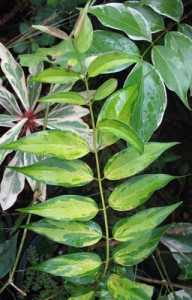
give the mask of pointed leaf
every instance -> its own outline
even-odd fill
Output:
[[[110,79],[109,79],[100,86],[96,91],[93,98],[94,101],[98,101],[103,99],[110,95],[117,87],[118,81],[116,79],[112,78]]]
[[[87,51],[90,47],[92,42],[93,36],[93,29],[92,24],[88,16],[86,16],[84,21],[83,26],[80,32],[76,38],[76,40],[75,38],[77,48],[80,53],[83,53]]]
[[[139,57],[132,54],[129,54],[121,52],[114,51],[109,53],[103,54],[94,59],[90,65],[89,64],[88,71],[89,77],[95,77],[100,74],[109,70],[115,67],[121,66],[127,64],[131,62],[135,63],[140,61]]]
[[[97,125],[97,126],[102,132],[106,132],[123,139],[126,141],[131,145],[141,154],[143,153],[144,147],[142,142],[133,129],[128,125],[118,120],[112,119],[102,119]]]
[[[3,179],[1,183],[0,199],[0,203],[3,210],[5,210],[9,208],[14,204],[17,199],[19,193],[23,190],[25,181],[25,177],[24,175],[14,171],[15,170],[6,169],[3,175]],[[23,166],[23,155],[20,153],[16,153],[14,157],[11,161],[9,165],[9,166],[13,166],[17,165],[19,166]]]
[[[176,21],[179,21],[183,13],[183,5],[181,1],[182,0],[168,0],[170,1],[164,0],[142,0],[143,3],[149,6],[158,13],[166,16]]]
[[[38,82],[31,82],[33,83],[28,84],[29,100],[31,108],[34,112],[35,114],[37,106],[36,108],[37,101],[40,96],[41,91],[42,87],[42,84]],[[29,74],[28,80],[28,82],[30,78],[35,75],[42,71],[43,71],[44,67],[42,60],[37,64],[39,65],[34,65],[34,64],[29,68],[30,76]]]
[[[132,1],[127,1],[129,2],[124,2],[124,5],[128,6],[126,7],[131,7],[141,13],[142,15],[147,21],[150,27],[151,32],[154,33],[160,31],[164,29],[164,25],[163,18],[157,13],[154,10],[140,2]]]
[[[116,274],[111,274],[109,278],[107,283],[109,288],[110,293],[113,295],[114,299],[120,299],[139,300],[150,300],[153,294],[153,287],[148,286],[144,284],[133,282],[126,278],[123,278]]]
[[[20,151],[38,155],[51,155],[63,159],[70,160],[79,158],[85,155],[90,152],[89,144],[80,137],[74,133],[67,131],[49,130],[51,131],[41,131],[20,139],[14,142],[4,146],[0,147],[0,149],[8,149]]]
[[[111,194],[109,198],[109,206],[115,210],[120,211],[125,211],[130,210],[139,206],[145,203],[150,197],[154,191],[161,188],[177,177],[169,175],[163,174],[152,174],[150,175],[143,175],[135,177],[117,186]]]
[[[190,80],[188,72],[187,67],[183,58],[179,52],[172,49],[168,47],[162,46],[155,46],[153,49],[152,53],[152,57],[155,68],[158,70],[166,84],[168,88],[176,93],[180,98],[185,105],[186,107],[190,109],[189,105],[187,101],[187,92],[189,88],[190,82]]]
[[[191,26],[188,24],[178,24],[178,31],[189,37],[191,40],[192,38],[192,26]]]
[[[0,57],[2,61],[1,63],[1,67],[6,77],[10,83],[14,91],[15,91],[19,98],[22,104],[26,110],[30,108],[30,106],[28,98],[28,94],[25,81],[25,76],[23,71],[19,64],[15,61],[13,57],[6,47],[1,43],[0,44]]]
[[[10,270],[15,261],[16,254],[17,248],[17,240],[18,234],[16,234],[10,239],[2,243],[0,243],[0,279],[4,277]]]
[[[82,8],[80,11],[80,14],[75,24],[73,32],[74,37],[78,37],[81,33],[82,32],[86,17],[87,17],[87,14],[91,0],[90,2],[89,0],[83,10]]]
[[[147,142],[153,133],[159,126],[163,118],[167,103],[167,97],[165,87],[161,77],[155,68],[148,63],[144,62],[142,65],[138,64],[135,67],[129,75],[124,84],[125,87],[131,86],[138,82],[139,86],[139,91],[132,113],[131,120],[130,124],[142,140]]]
[[[40,73],[30,79],[30,82],[37,81],[37,82],[54,83],[62,83],[60,84],[67,83],[73,83],[81,79],[78,74],[71,70],[65,69],[58,67],[54,67],[56,68],[51,68],[47,69]]]
[[[147,22],[140,12],[132,8],[131,8],[119,3],[113,3],[111,4],[94,6],[89,9],[89,12],[93,14],[99,19],[102,24],[108,27],[123,31],[124,32],[132,39],[139,40],[146,40],[151,41],[151,34],[149,26]]]
[[[143,236],[139,238],[129,242],[125,242],[118,246],[114,248],[113,258],[115,261],[117,263],[124,266],[131,266],[135,265],[139,263],[149,256],[155,249],[157,246],[159,242],[161,237],[164,233],[169,227],[170,226],[165,226],[152,230],[154,231],[143,234]]]
[[[63,195],[65,196],[60,196],[52,198],[44,202],[34,206],[22,208],[17,210],[26,213],[31,213],[40,216],[45,217],[56,220],[65,221],[86,221],[91,219],[95,217],[99,210],[97,203],[92,199],[88,197],[79,196],[75,195]]]
[[[22,116],[22,112],[18,105],[18,104],[13,94],[11,93],[4,87],[0,84],[0,103],[5,109],[7,111],[12,115]]]
[[[88,276],[92,276],[96,275],[102,263],[101,259],[97,254],[93,253],[85,253],[81,252],[79,253],[69,254],[56,257],[57,258],[50,259],[38,265],[31,267],[31,269],[46,272],[56,276],[61,276],[67,278],[65,279],[76,278],[78,277],[81,278]]]
[[[121,219],[121,220],[116,223],[113,228],[113,237],[115,240],[122,241],[129,241],[138,239],[142,237],[145,233],[149,232],[159,225],[164,219],[180,205],[181,205],[181,202],[178,203],[173,205],[148,209],[138,213],[130,217]]]
[[[81,105],[85,105],[86,103],[85,99],[80,95],[78,93],[72,92],[59,92],[61,93],[56,93],[43,97],[38,100],[38,102],[42,102],[59,103],[71,103]]]
[[[32,28],[36,29],[48,34],[57,38],[59,38],[65,40],[69,38],[69,36],[63,31],[57,28],[50,26],[34,25],[32,25]]]
[[[23,167],[8,167],[11,169],[15,170],[24,174],[36,180],[47,184],[54,185],[58,185],[66,187],[72,187],[85,185],[93,180],[93,175],[92,171],[88,165],[82,161],[78,160],[74,160],[68,161],[55,158],[48,158],[29,166]]]
[[[130,147],[114,155],[107,163],[104,169],[104,174],[106,178],[112,180],[116,180],[124,178],[129,177],[138,173],[143,170],[148,166],[161,155],[164,151],[177,144],[178,143],[149,143],[145,145],[144,146],[144,151],[142,155],[139,155],[137,151],[132,147]]]
[[[32,223],[28,225],[23,226],[23,228],[27,228],[52,240],[59,243],[76,247],[84,247],[92,245],[98,242],[102,237],[102,231],[99,225],[92,221],[83,222],[71,221],[67,222],[48,219],[44,219],[37,222]]]
[[[4,114],[0,114],[0,125],[4,127],[10,127],[14,126],[14,122],[13,124],[14,121],[19,121],[20,119],[19,117],[15,116],[8,115]]]

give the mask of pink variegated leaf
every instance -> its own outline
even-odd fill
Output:
[[[16,124],[12,123],[15,121],[19,121],[20,119],[19,117],[10,115],[2,114],[0,114],[0,126],[5,127],[12,127]]]
[[[30,105],[32,110],[34,110],[34,108],[40,95],[42,87],[42,83],[38,82],[32,82],[30,83],[28,82],[29,100]],[[34,76],[40,72],[42,72],[44,68],[42,61],[41,63],[39,63],[39,64],[29,68],[30,75],[28,77],[27,81],[29,81],[30,78]]]
[[[5,109],[9,114],[14,115],[22,115],[22,113],[15,98],[13,94],[9,92],[6,88],[1,85],[0,86],[0,103]]]

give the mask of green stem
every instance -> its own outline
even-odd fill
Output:
[[[110,246],[109,241],[110,243],[109,235],[108,220],[105,201],[103,188],[102,184],[102,180],[100,168],[99,158],[97,144],[97,130],[94,117],[92,105],[90,92],[89,88],[88,81],[84,68],[83,64],[82,64],[80,56],[75,44],[75,40],[72,40],[73,45],[81,68],[81,70],[84,80],[87,93],[87,98],[88,104],[90,111],[91,123],[93,131],[93,146],[95,157],[96,166],[97,172],[97,178],[99,189],[101,200],[103,214],[105,227],[106,248],[106,255],[105,266],[103,274],[104,277],[106,273],[108,268],[110,257],[109,259],[110,250]]]

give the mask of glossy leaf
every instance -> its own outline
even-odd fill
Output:
[[[192,94],[192,39],[178,32],[170,32],[165,35],[165,44],[166,46],[171,48],[179,53],[182,57],[185,62],[187,70],[188,70],[190,78],[190,89]]]
[[[138,239],[131,241],[122,243],[122,244],[114,248],[113,258],[115,261],[117,263],[124,266],[132,266],[137,264],[141,262],[146,258],[154,251],[158,244],[163,233],[167,230],[169,226],[165,226],[165,227],[158,228],[144,234]]]
[[[30,82],[37,81],[37,82],[54,83],[62,83],[60,84],[69,83],[73,83],[79,80],[80,80],[80,78],[78,74],[71,70],[65,69],[58,67],[54,67],[56,68],[50,68],[43,71],[30,79]]]
[[[104,174],[106,178],[112,180],[116,180],[132,176],[140,172],[150,165],[153,161],[157,159],[164,151],[177,144],[178,143],[149,143],[144,145],[144,151],[142,155],[139,155],[137,151],[132,147],[130,147],[127,149],[121,151],[113,156],[107,163],[104,169]]]
[[[7,240],[2,243],[0,243],[0,279],[4,277],[10,270],[15,261],[16,254],[17,248],[17,239],[18,235],[16,233],[11,239]]]
[[[103,54],[94,59],[91,63],[88,68],[88,71],[89,77],[95,77],[98,75],[116,67],[124,65],[129,63],[133,63],[140,62],[140,61],[139,57],[134,55],[121,52],[114,51],[109,53]]]
[[[164,25],[163,18],[151,8],[145,5],[140,1],[141,2],[131,1],[124,2],[124,6],[125,5],[128,7],[134,8],[136,10],[142,14],[142,15],[147,21],[150,27],[151,32],[154,33],[160,31],[164,29]]]
[[[164,0],[142,0],[143,3],[149,6],[158,13],[168,17],[176,21],[179,21],[183,13],[183,5],[181,0],[168,0],[170,1]]]
[[[190,38],[192,38],[192,26],[188,25],[190,24],[186,24],[180,23],[182,24],[178,24],[178,31],[182,33]]]
[[[30,135],[22,138],[14,142],[4,146],[0,147],[0,149],[5,149],[21,151],[37,155],[51,155],[63,159],[70,160],[79,158],[85,155],[90,152],[89,144],[76,134],[69,131],[59,131],[55,130],[45,131],[45,130]]]
[[[100,268],[102,263],[101,259],[97,254],[93,253],[87,253],[81,252],[77,254],[78,253],[76,253],[59,256],[55,258],[50,259],[38,265],[31,267],[31,269],[46,272],[56,276],[61,276],[67,279],[73,278],[77,278],[79,277],[80,279],[87,276],[95,276]]]
[[[145,233],[149,232],[159,225],[162,221],[182,203],[180,202],[178,203],[173,205],[162,207],[158,207],[145,210],[127,218],[123,218],[116,223],[113,228],[113,237],[115,240],[122,241],[129,241],[138,239],[142,237]]]
[[[24,174],[36,180],[47,184],[54,185],[58,185],[66,187],[72,187],[85,185],[93,180],[93,175],[92,171],[88,165],[82,161],[78,160],[73,160],[69,161],[65,160],[61,160],[56,158],[48,158],[43,160],[32,165],[27,166],[23,167],[8,167],[11,169],[15,170]]]
[[[95,295],[94,291],[92,291],[87,293],[86,293],[76,296],[68,298],[68,300],[93,300],[95,299]]]
[[[147,141],[153,133],[159,126],[163,118],[167,103],[167,97],[165,87],[161,77],[155,68],[151,65],[145,62],[141,65],[136,65],[132,72],[128,76],[124,84],[125,87],[131,86],[135,84],[136,81],[139,85],[139,91],[132,113],[130,125],[132,126],[143,141]]]
[[[50,26],[34,25],[32,25],[32,28],[36,29],[48,34],[57,38],[59,38],[65,40],[69,38],[69,36],[63,31],[57,28]]]
[[[131,281],[127,278],[123,278],[116,274],[111,274],[109,278],[107,283],[109,288],[110,293],[113,295],[114,299],[120,299],[139,300],[150,300],[153,294],[153,287],[148,286],[144,284],[133,282]]]
[[[140,12],[132,8],[131,8],[119,3],[111,3],[111,4],[95,6],[88,10],[93,14],[99,19],[102,24],[108,27],[123,31],[124,32],[132,39],[139,40],[146,40],[150,41],[151,39],[151,34],[149,26],[147,22]]]
[[[107,97],[112,93],[114,92],[114,91],[117,87],[118,81],[116,79],[112,78],[110,79],[109,79],[100,86],[96,91],[93,98],[94,101],[98,101],[103,99]]]
[[[135,148],[138,152],[142,154],[144,147],[142,142],[133,129],[128,125],[118,120],[112,119],[102,119],[97,125],[100,131],[112,134],[113,135],[123,139],[126,141]]]
[[[125,211],[133,209],[145,203],[150,197],[154,191],[161,188],[177,177],[169,175],[163,174],[152,174],[150,175],[142,175],[132,178],[118,186],[115,189],[111,194],[109,198],[109,206],[115,210],[120,211]]]
[[[102,231],[99,225],[92,221],[83,222],[71,221],[59,221],[48,219],[45,219],[23,226],[23,228],[27,228],[52,240],[59,243],[76,247],[84,247],[92,245],[98,242],[102,237]]]
[[[79,52],[82,53],[86,52],[90,47],[92,42],[93,36],[93,29],[92,24],[88,16],[86,16],[84,21],[83,26],[80,32],[76,38],[76,46]]]
[[[187,255],[183,256],[179,253],[174,253],[173,256],[177,263],[178,263],[179,267],[182,271],[180,275],[178,277],[179,280],[187,281],[188,280],[192,280],[192,263],[191,265],[192,257],[192,253],[188,253]]]
[[[115,119],[125,123],[125,124],[129,125],[134,104],[137,98],[138,92],[138,87],[139,86],[136,85],[128,87],[121,89],[114,93],[107,99],[102,108],[100,111],[98,118],[98,122],[99,122],[104,119]],[[98,141],[100,146],[110,145],[112,143],[118,140],[117,139],[117,138],[109,134],[99,133],[98,136]]]
[[[187,100],[187,92],[189,88],[190,82],[190,80],[187,68],[184,60],[180,53],[168,47],[162,46],[155,46],[153,49],[152,54],[152,58],[155,68],[158,70],[166,84],[168,88],[176,93],[180,98],[187,108],[190,108],[188,103]]]
[[[43,97],[38,100],[38,102],[42,102],[59,103],[71,103],[80,105],[84,105],[86,104],[85,100],[82,96],[77,93],[73,92],[59,92],[61,93],[56,93]]]
[[[55,197],[37,205],[32,206],[18,209],[20,211],[26,213],[30,213],[55,220],[64,221],[87,221],[95,217],[99,210],[97,203],[92,199],[88,197],[79,196],[75,195],[63,195]]]

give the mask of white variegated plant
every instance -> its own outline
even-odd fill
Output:
[[[40,63],[34,67],[29,68],[30,75],[26,81],[24,72],[19,64],[15,60],[9,51],[0,42],[0,51],[1,67],[14,92],[12,93],[2,85],[2,81],[0,87],[0,102],[2,114],[0,114],[0,126],[9,128],[7,132],[1,136],[0,141],[1,146],[16,140],[21,137],[33,133],[42,129],[44,125],[44,115],[47,104],[37,102],[40,96],[42,88],[42,83],[29,83],[30,77],[43,70],[43,64]],[[46,123],[46,128],[53,129],[63,129],[78,133],[83,136],[85,136],[91,132],[81,118],[89,112],[86,108],[72,104],[59,104],[55,106],[51,106]],[[0,204],[3,210],[10,208],[15,202],[19,193],[23,190],[26,178],[33,191],[35,190],[36,182],[13,170],[6,169],[1,183],[0,198]],[[16,152],[11,158],[9,166],[13,166],[17,165],[22,166],[34,163],[38,161],[38,157],[32,154],[20,153]],[[64,85],[59,84],[52,86],[52,91],[56,93],[60,92],[67,91],[72,87],[73,81]],[[10,150],[5,150],[0,153],[0,162],[1,164],[10,151]],[[46,194],[46,186],[42,185],[41,189],[42,193],[40,199],[45,200]]]

